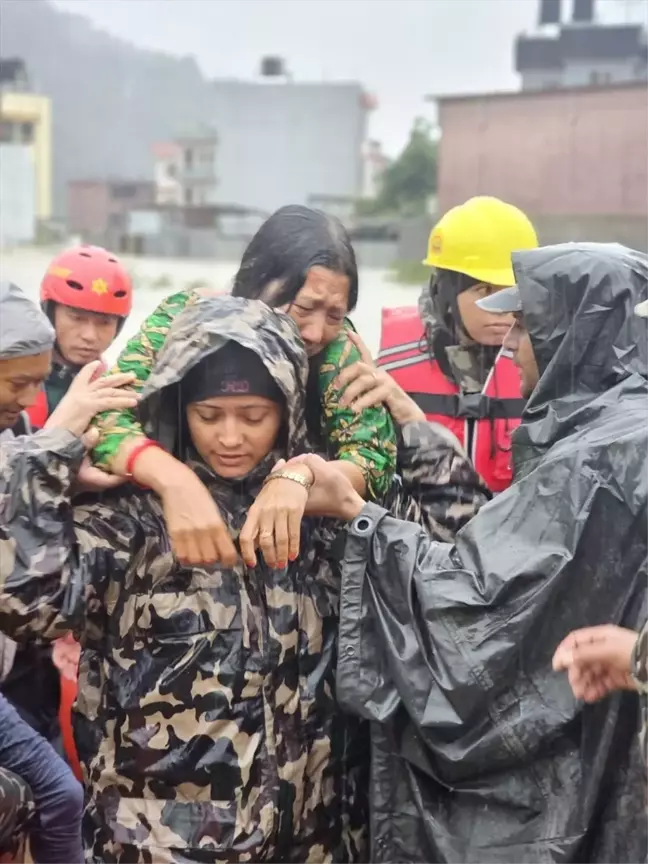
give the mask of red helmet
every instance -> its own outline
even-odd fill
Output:
[[[86,311],[118,317],[125,320],[132,308],[132,285],[130,277],[116,257],[106,250],[96,246],[84,245],[65,250],[53,259],[41,283],[40,296],[44,309],[51,302]]]

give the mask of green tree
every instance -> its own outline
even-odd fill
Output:
[[[415,122],[408,142],[402,153],[385,171],[382,178],[380,191],[372,209],[375,214],[386,213],[395,213],[413,215],[425,212],[428,200],[437,190],[437,144],[433,139],[430,125],[419,117]]]

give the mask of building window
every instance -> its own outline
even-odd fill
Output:
[[[9,121],[2,121],[0,124],[0,142],[5,143],[12,143],[14,140],[14,124]]]
[[[193,167],[194,157],[193,150],[188,147],[185,151],[184,158],[185,166],[186,170],[190,171]]]
[[[34,125],[31,123],[22,123],[20,126],[20,137],[21,143],[25,144],[29,144],[33,143],[34,137]]]
[[[186,189],[185,192],[185,203],[188,207],[189,206],[193,205],[193,193],[192,189]]]
[[[112,187],[112,197],[115,199],[126,199],[136,197],[138,189],[136,184],[117,184]]]

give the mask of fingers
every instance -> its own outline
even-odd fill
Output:
[[[94,448],[98,442],[100,437],[100,431],[96,428],[91,428],[84,433],[81,438],[82,442],[86,449],[90,450]]]
[[[375,389],[378,385],[379,381],[374,373],[367,372],[355,378],[346,388],[340,400],[340,404],[344,406],[349,406],[354,408],[354,401],[361,396]]]
[[[259,528],[259,520],[258,509],[253,505],[250,509],[244,525],[239,536],[239,543],[241,551],[241,556],[248,567],[254,567],[257,563],[256,553],[255,551]]]
[[[359,335],[354,330],[349,330],[348,333],[350,339],[360,352],[363,362],[372,366],[374,365],[373,359],[371,353]]]
[[[374,407],[388,402],[391,390],[389,384],[380,384],[366,392],[354,401],[351,408],[354,412],[359,414],[366,409]]]
[[[137,406],[139,399],[137,394],[121,390],[108,390],[105,389],[97,391],[93,396],[92,401],[92,409],[94,414],[112,410],[122,410]]]
[[[270,561],[270,566],[275,566],[279,569],[285,568],[288,562],[290,553],[289,534],[289,511],[282,509],[277,512],[274,519],[274,537],[276,553],[276,561],[273,565]]]
[[[136,381],[136,375],[133,373],[113,373],[115,374],[106,375],[98,378],[94,381],[92,383],[95,388],[99,390],[107,388],[121,388],[129,385]]]
[[[89,385],[95,375],[103,368],[103,364],[99,359],[83,366],[76,375],[69,390],[77,390]]]
[[[276,567],[277,561],[277,557],[275,543],[275,530],[276,514],[272,508],[261,511],[259,523],[258,544],[263,554],[266,564],[271,567]]]
[[[353,382],[357,379],[364,376],[369,376],[373,378],[377,370],[373,365],[358,361],[341,370],[336,377],[334,385],[336,389],[341,391],[348,387]]]
[[[230,568],[235,566],[239,557],[234,543],[227,528],[224,523],[212,532],[212,536],[216,543],[218,551],[219,559],[224,566]]]
[[[291,508],[288,513],[287,525],[288,529],[288,561],[294,561],[298,558],[300,550],[300,537],[301,521],[303,514],[303,510],[301,513],[295,508]]]
[[[558,671],[563,670],[575,663],[599,662],[610,657],[610,641],[616,628],[609,625],[603,625],[594,627],[580,629],[572,632],[561,642],[555,652],[552,663],[554,670]]]

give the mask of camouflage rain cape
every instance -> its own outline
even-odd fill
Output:
[[[565,675],[552,672],[551,658],[558,644],[572,629],[611,622],[638,631],[646,619],[648,451],[648,331],[633,309],[647,294],[647,256],[615,245],[572,244],[513,254],[525,321],[542,375],[513,438],[514,485],[487,504],[458,534],[454,545],[435,542],[417,525],[396,520],[375,504],[367,504],[348,532],[344,559],[337,686],[341,704],[372,722],[371,819],[371,862],[438,862],[494,864],[525,862],[645,862],[648,849],[645,766],[639,743],[639,697],[626,691],[589,706],[575,700]]]
[[[335,702],[334,685],[340,577],[326,556],[332,540],[321,522],[304,520],[300,559],[279,572],[260,564],[257,568],[181,567],[171,553],[161,505],[153,493],[127,488],[72,508],[69,488],[83,453],[81,442],[65,432],[45,431],[0,448],[0,496],[5,517],[0,528],[0,628],[15,637],[53,640],[73,630],[82,647],[74,728],[88,795],[83,828],[88,860],[114,862],[361,861],[365,839],[366,740],[356,735],[358,721],[343,718]],[[296,455],[306,447],[303,400],[308,363],[294,322],[257,301],[220,297],[200,300],[177,318],[144,391],[140,414],[146,432],[189,461],[213,495],[233,536],[237,538],[248,510],[277,457]],[[182,443],[177,386],[189,369],[231,339],[258,353],[285,395],[288,407],[284,449],[270,454],[250,475],[239,481],[221,481]]]

